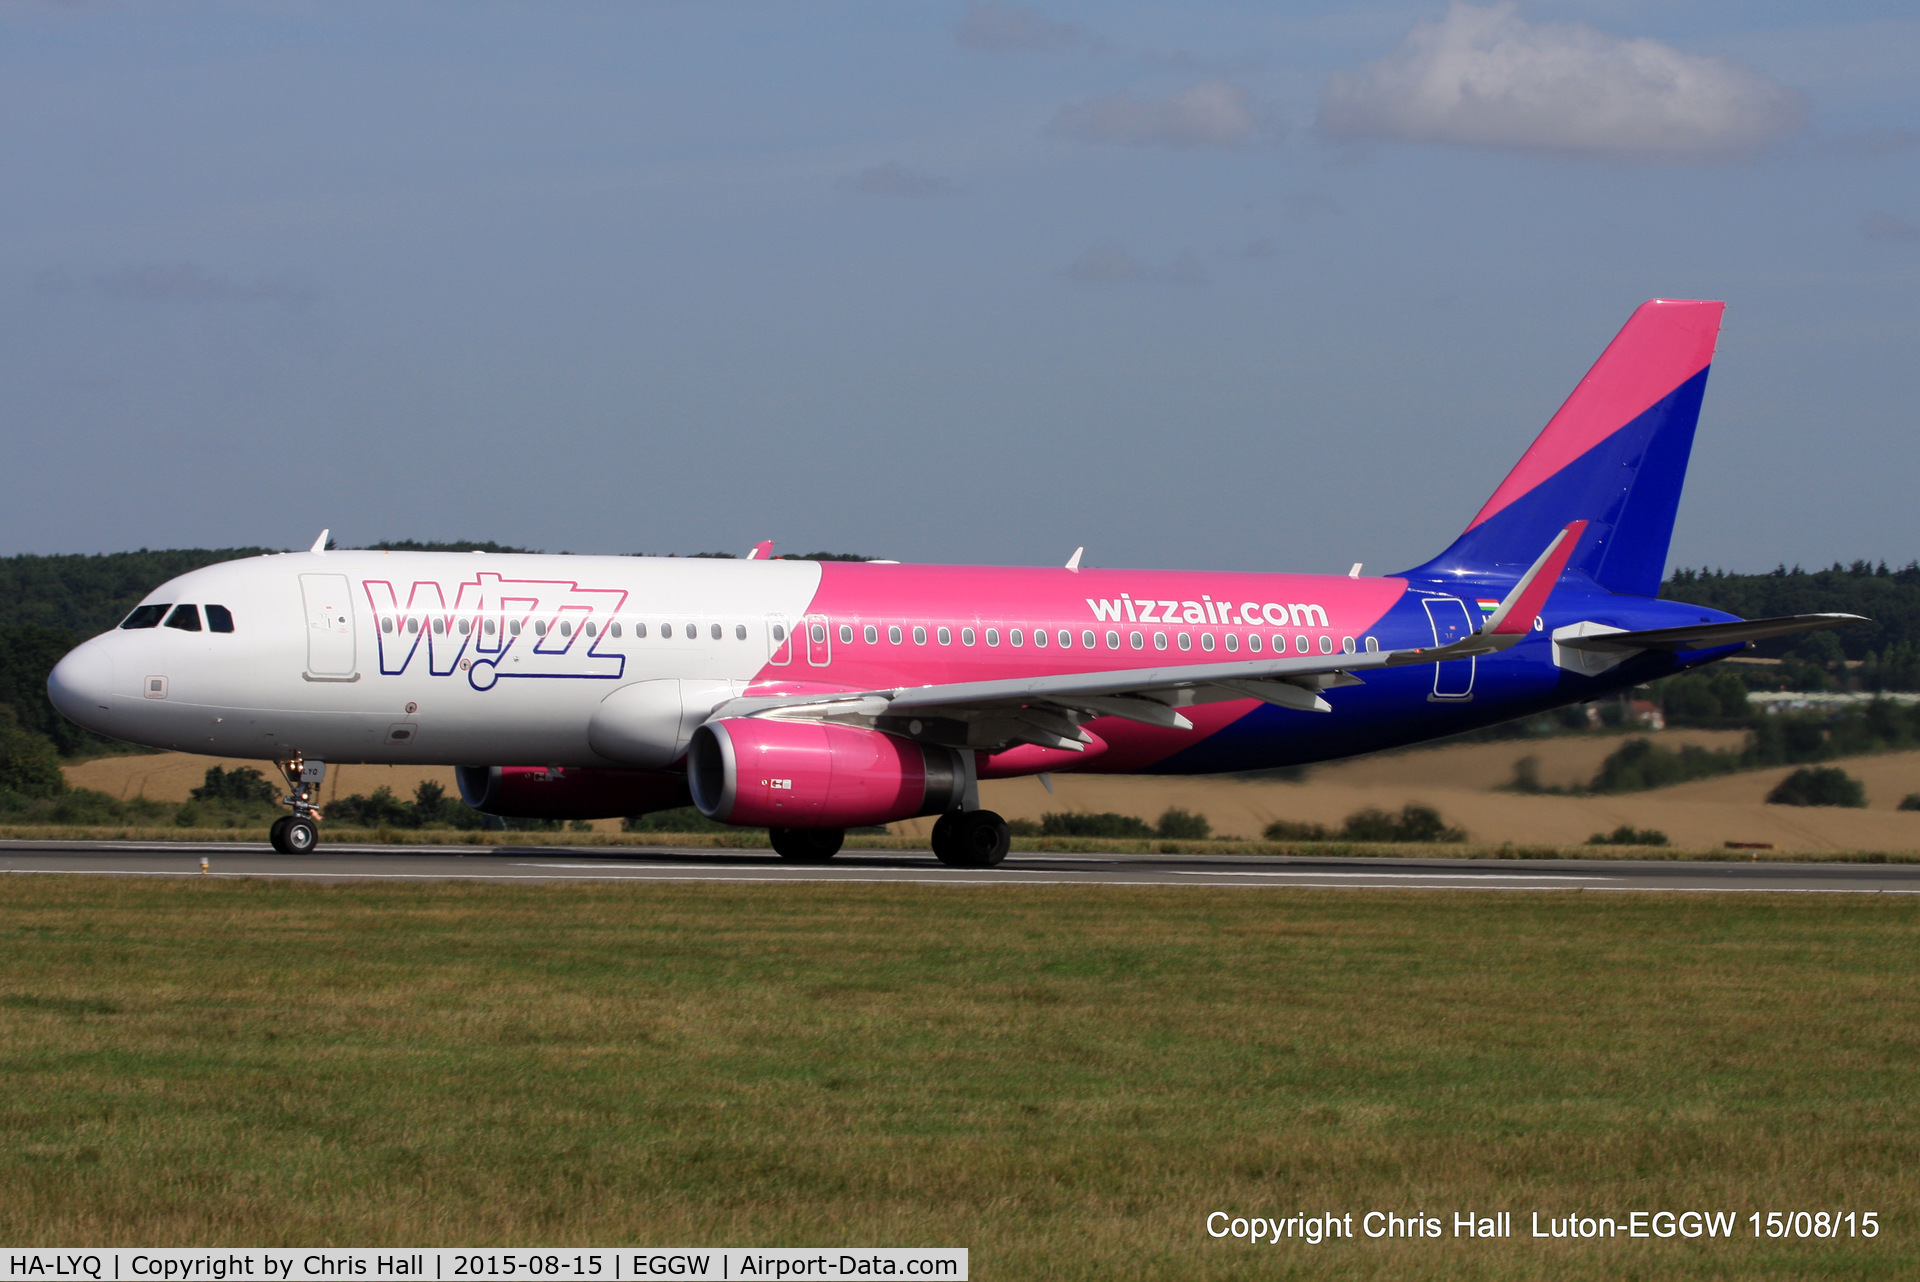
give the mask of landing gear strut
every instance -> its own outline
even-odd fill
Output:
[[[319,783],[324,779],[325,766],[323,762],[309,762],[297,757],[276,763],[287,780],[291,793],[282,801],[293,809],[293,814],[277,819],[270,829],[270,842],[276,851],[286,854],[307,854],[318,846],[320,811],[314,803]]]
[[[775,851],[783,860],[799,863],[816,864],[828,862],[839,852],[843,844],[845,833],[843,829],[811,829],[769,828],[769,838]]]
[[[1003,861],[1010,848],[1010,831],[1007,822],[995,812],[984,810],[948,811],[935,822],[931,835],[931,846],[937,858],[948,867],[974,869],[995,867]]]

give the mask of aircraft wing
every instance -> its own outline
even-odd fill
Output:
[[[1331,712],[1320,690],[1361,683],[1355,672],[1386,666],[1389,660],[1414,653],[1385,651],[1103,671],[874,690],[735,698],[715,709],[711,717],[776,716],[851,720],[897,733],[980,748],[1018,741],[1077,751],[1093,740],[1079,726],[1098,717],[1113,716],[1166,728],[1193,728],[1179,708],[1227,700],[1259,699],[1296,710]]]
[[[1864,616],[1842,613],[1818,613],[1812,614],[1638,631],[1611,631],[1555,639],[1564,648],[1603,652],[1630,650],[1683,651],[1715,648],[1842,626],[1850,623],[1867,621]]]
[[[892,732],[963,746],[984,747],[1020,742],[1078,751],[1093,740],[1080,726],[1098,717],[1113,716],[1167,728],[1192,729],[1179,707],[1250,698],[1301,711],[1332,712],[1321,691],[1363,682],[1356,673],[1383,667],[1435,663],[1503,651],[1530,634],[1534,614],[1558,578],[1585,523],[1577,521],[1554,539],[1479,630],[1449,645],[1410,649],[1225,661],[872,690],[733,698],[713,710],[712,718],[759,715],[851,720]]]

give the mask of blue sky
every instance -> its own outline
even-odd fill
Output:
[[[1041,4],[180,4],[0,2],[0,553],[266,543],[467,537],[586,552],[836,548],[917,561],[1055,563],[1084,543],[1089,564],[1385,572],[1431,556],[1463,525],[1641,299],[1723,297],[1730,307],[1673,550],[1673,562],[1742,568],[1920,554],[1920,73],[1920,19],[1898,4]]]

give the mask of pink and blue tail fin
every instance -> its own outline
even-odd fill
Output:
[[[1717,302],[1656,300],[1641,305],[1459,538],[1440,556],[1407,574],[1419,578],[1519,576],[1563,527],[1576,520],[1588,523],[1567,567],[1615,593],[1651,597],[1658,593],[1724,304]]]

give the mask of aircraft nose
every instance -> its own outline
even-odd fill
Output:
[[[76,647],[58,662],[49,676],[47,685],[49,697],[56,708],[69,719],[88,729],[103,730],[110,708],[115,673],[112,657],[94,640]]]

